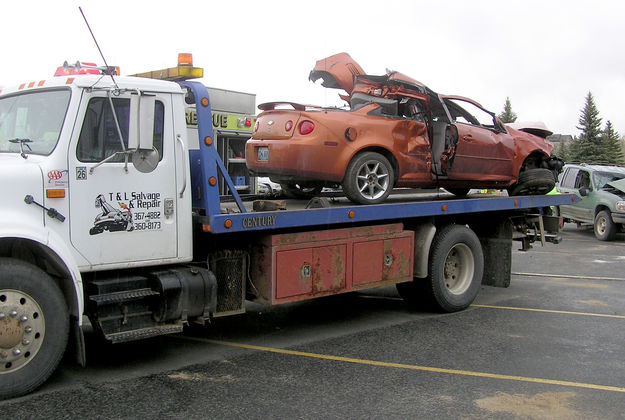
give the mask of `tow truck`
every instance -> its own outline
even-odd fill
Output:
[[[216,144],[211,95],[204,84],[190,79],[201,77],[201,69],[186,61],[173,68],[132,77],[119,75],[119,69],[89,65],[64,66],[55,77],[0,90],[0,264],[0,398],[12,398],[35,390],[55,371],[69,344],[80,365],[87,361],[83,329],[90,322],[95,333],[114,344],[182,331],[190,323],[204,324],[218,317],[244,313],[246,300],[274,305],[394,284],[411,308],[426,304],[440,311],[459,311],[470,305],[482,284],[504,287],[510,285],[512,240],[519,239],[527,250],[535,240],[558,242],[558,221],[543,214],[542,209],[574,201],[573,195],[468,197],[460,199],[436,190],[428,194],[399,190],[382,205],[354,205],[335,191],[309,200],[273,200],[239,188],[251,182],[249,178],[233,179],[227,168],[227,158],[238,159]],[[254,126],[243,115],[242,127]]]

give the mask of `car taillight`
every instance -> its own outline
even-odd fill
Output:
[[[293,126],[293,122],[290,120],[285,123],[285,131],[289,132],[292,128]]]
[[[302,122],[299,126],[299,133],[303,135],[309,134],[313,131],[315,127],[313,122],[307,120]]]
[[[253,131],[254,131],[255,134],[258,130],[259,126],[259,120],[257,119],[255,123]]]

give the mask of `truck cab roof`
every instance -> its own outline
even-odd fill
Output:
[[[114,89],[116,86],[121,89],[143,90],[147,91],[167,93],[182,93],[182,89],[177,83],[168,81],[128,76],[114,76],[115,84],[109,75],[71,75],[69,76],[60,76],[38,81],[33,81],[15,86],[0,88],[0,96],[8,95],[31,90],[70,86],[81,88],[87,88]]]

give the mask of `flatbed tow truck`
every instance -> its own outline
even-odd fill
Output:
[[[111,68],[76,66],[66,66],[56,77],[0,90],[0,172],[2,179],[0,211],[0,398],[12,398],[35,390],[53,373],[69,344],[79,363],[85,365],[86,355],[83,333],[83,316],[87,317],[96,334],[113,343],[179,332],[190,323],[204,324],[215,317],[244,313],[246,300],[272,305],[394,284],[409,306],[427,305],[441,311],[458,311],[470,305],[482,284],[505,287],[510,283],[512,241],[519,238],[526,250],[534,240],[558,242],[558,221],[542,214],[542,209],[574,201],[573,195],[472,197],[459,199],[444,193],[423,194],[398,190],[384,204],[360,206],[332,193],[306,201],[272,200],[252,195],[242,199],[215,146],[210,97],[205,86],[188,78],[202,77],[195,66],[180,66],[140,77],[121,77]],[[184,111],[194,107],[198,124],[190,134]],[[227,185],[228,196],[219,193],[220,181]]]

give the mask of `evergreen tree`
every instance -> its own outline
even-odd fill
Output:
[[[581,162],[601,162],[606,160],[607,156],[603,148],[601,125],[602,120],[599,116],[599,112],[596,106],[591,91],[586,97],[585,107],[581,110],[578,128],[581,132],[579,137],[570,145],[571,160]]]
[[[563,138],[556,146],[554,150],[554,154],[558,157],[562,159],[566,162],[570,161],[571,160],[570,151],[570,145]]]
[[[611,121],[608,120],[604,129],[602,138],[603,148],[605,152],[608,163],[619,165],[623,165],[625,160],[622,148],[622,143],[619,134],[615,131]]]
[[[503,111],[498,116],[499,119],[504,123],[511,123],[515,122],[517,118],[517,114],[512,111],[511,103],[509,97],[507,97],[505,102]]]

